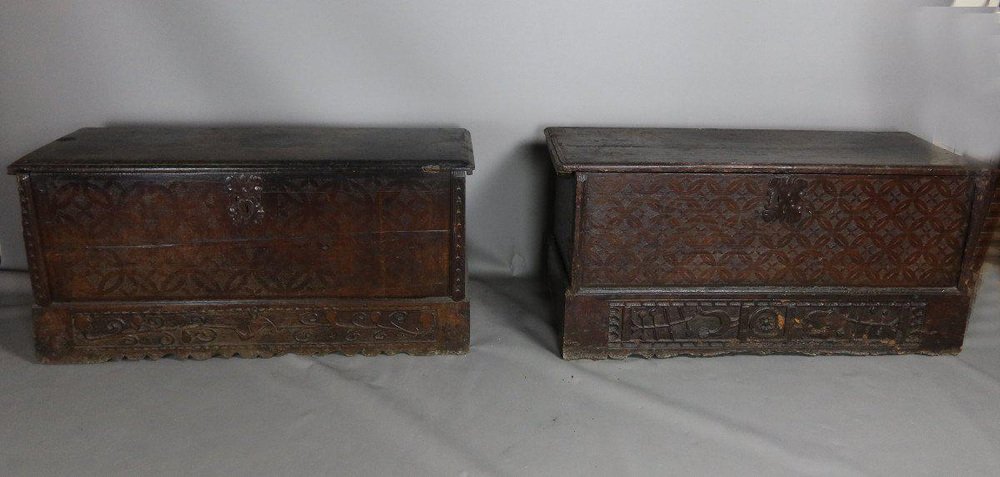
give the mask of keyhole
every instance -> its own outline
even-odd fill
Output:
[[[255,212],[255,207],[252,201],[246,199],[238,201],[237,206],[238,210],[237,213],[242,217],[246,219],[250,218]]]
[[[230,206],[229,211],[235,223],[244,224],[255,222],[262,210],[258,204],[253,199],[238,199],[235,203]]]

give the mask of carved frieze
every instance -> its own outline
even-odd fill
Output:
[[[392,309],[362,309],[327,307],[273,307],[265,309],[249,308],[209,309],[187,312],[168,312],[151,310],[112,312],[81,312],[71,315],[72,344],[79,348],[160,348],[209,346],[214,347],[257,345],[284,345],[301,344],[310,345],[430,342],[435,340],[435,316],[431,310],[422,308]]]
[[[921,337],[927,333],[924,316],[926,304],[921,302],[801,302],[674,300],[616,300],[610,302],[608,321],[608,340],[610,348],[724,348],[728,345],[738,346],[742,343],[758,341],[775,342],[818,342],[827,341],[861,345],[888,342],[904,346],[919,344]]]

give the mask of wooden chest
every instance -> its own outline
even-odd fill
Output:
[[[18,175],[25,239],[35,300],[36,351],[43,362],[92,362],[169,356],[199,358],[218,356],[265,357],[285,353],[391,353],[430,354],[467,352],[469,340],[464,237],[465,175],[474,168],[468,131],[459,129],[199,128],[87,128],[69,134],[11,164],[9,173]]]
[[[668,129],[548,128],[546,135],[556,175],[554,235],[549,255],[550,276],[563,305],[562,353],[565,358],[654,357],[740,353],[865,354],[908,353],[957,353],[961,347],[978,274],[995,217],[988,212],[998,174],[995,166],[964,159],[904,133]]]

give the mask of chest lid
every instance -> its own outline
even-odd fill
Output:
[[[836,172],[840,169],[869,173],[942,173],[991,167],[989,163],[977,161],[947,151],[908,133],[893,132],[720,129],[608,128],[546,128],[545,133],[555,168],[560,174],[581,171],[600,172],[674,172],[759,171]]]
[[[286,169],[343,172],[416,171],[472,171],[474,164],[469,131],[459,128],[341,128],[319,127],[236,127],[214,128],[184,127],[110,127],[80,129],[28,154],[8,167],[8,173],[45,172],[88,172],[137,170],[182,171],[205,169]]]

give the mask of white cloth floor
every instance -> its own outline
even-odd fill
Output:
[[[1000,274],[996,265],[986,265],[963,353],[957,356],[817,357],[787,356],[741,356],[652,360],[564,361],[559,358],[547,295],[536,281],[480,278],[471,282],[472,346],[467,356],[413,357],[286,356],[272,359],[165,360],[84,365],[36,365],[31,344],[30,299],[25,273],[4,272],[0,277],[0,474],[62,476],[109,475],[540,475],[1000,475]]]

